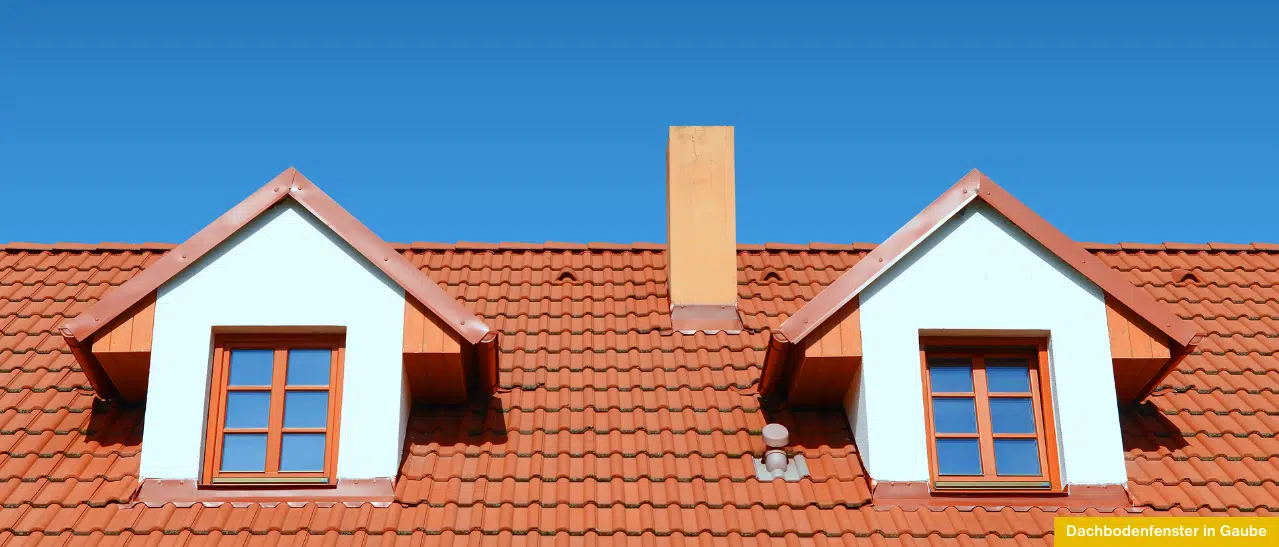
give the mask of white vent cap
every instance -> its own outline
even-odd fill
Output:
[[[790,442],[788,429],[783,425],[775,423],[764,425],[762,432],[765,445],[770,448],[782,448],[787,446]]]

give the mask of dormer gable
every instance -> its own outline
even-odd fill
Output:
[[[828,339],[832,333],[860,332],[860,315],[855,313],[860,295],[950,220],[974,203],[981,203],[1013,225],[1050,254],[1100,288],[1105,294],[1111,336],[1114,373],[1124,379],[1117,387],[1120,400],[1133,403],[1147,396],[1173,365],[1203,338],[1192,323],[1180,318],[1139,287],[1132,285],[1083,247],[1073,241],[979,171],[974,169],[783,323],[774,333],[762,378],[764,393],[822,382],[820,377],[810,378],[796,371],[804,368],[806,359],[816,356],[827,359],[838,358],[855,365],[860,356],[860,334],[832,355]],[[828,397],[809,398],[803,394],[794,402],[816,404],[830,402]],[[790,347],[802,348],[802,356],[791,355]],[[841,369],[840,377],[851,377],[851,372]]]
[[[496,336],[483,321],[465,308],[294,168],[289,168],[179,246],[170,251],[135,277],[108,293],[97,303],[58,329],[83,367],[97,398],[137,401],[145,392],[157,290],[267,211],[281,203],[295,203],[320,222],[405,292],[405,313],[415,310],[456,343],[456,353],[480,346],[479,361],[492,364],[496,361],[483,353],[495,351]],[[405,361],[422,362],[421,354],[439,352],[420,345],[405,344]],[[495,370],[478,373],[479,381],[491,388]],[[406,340],[421,336],[421,330],[406,333]]]

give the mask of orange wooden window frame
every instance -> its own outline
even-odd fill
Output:
[[[1051,379],[1047,350],[1047,340],[1041,338],[921,337],[920,352],[931,480],[934,490],[988,493],[1003,493],[1037,491],[1058,493],[1062,491],[1051,389]],[[1038,440],[1040,476],[1000,476],[996,474],[994,444],[996,438],[1034,438]],[[966,476],[940,475],[935,442],[940,438],[974,438],[978,439],[983,474]],[[1034,415],[1035,433],[1009,434],[992,432],[989,399],[1007,397],[1022,398],[1031,396]],[[933,397],[972,397],[976,407],[977,433],[936,433],[933,421]],[[990,394],[988,390],[985,369],[986,358],[1026,357],[1029,365],[1030,392]],[[934,358],[961,357],[971,359],[973,392],[932,392],[929,357]]]
[[[301,334],[223,333],[214,336],[213,363],[202,482],[206,485],[287,484],[336,484],[336,467],[339,432],[345,350],[344,334]],[[271,395],[267,428],[252,429],[236,428],[231,432],[267,433],[265,472],[224,472],[219,470],[222,453],[227,396],[230,391],[269,391]],[[325,386],[287,386],[287,391],[326,391],[329,395],[325,428],[287,428],[283,427],[288,352],[293,349],[330,349],[329,385]],[[282,437],[285,432],[296,433],[325,433],[324,470],[312,472],[279,472]],[[274,352],[271,386],[228,387],[231,352],[235,349],[270,349]]]

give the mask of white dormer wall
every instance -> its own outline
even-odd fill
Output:
[[[347,331],[337,468],[338,479],[394,478],[398,473],[410,401],[402,363],[404,290],[296,202],[288,198],[247,225],[158,290],[143,439],[140,478],[200,480],[203,462],[212,358],[212,330],[219,326],[342,326]]]
[[[1037,331],[1048,334],[1054,412],[1063,484],[1121,484],[1127,481],[1114,383],[1103,291],[986,204],[976,200],[944,224],[863,291],[861,301],[863,364],[844,402],[859,450],[873,480],[927,482],[930,476],[919,345],[920,335],[980,330]]]

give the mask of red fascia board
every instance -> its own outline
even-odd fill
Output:
[[[766,350],[759,383],[759,389],[760,393],[767,395],[772,393],[780,383],[791,344],[781,332],[772,332]]]
[[[98,303],[59,328],[63,336],[84,344],[101,328],[119,316],[144,297],[171,279],[267,210],[290,196],[415,298],[454,329],[461,336],[472,344],[478,342],[491,330],[481,319],[469,311],[295,169],[290,167],[240,203],[119,287],[107,293]]]
[[[783,324],[780,331],[793,343],[799,342],[928,236],[974,199],[981,199],[1058,257],[1183,347],[1193,346],[1200,334],[1192,323],[1181,319],[1147,293],[1128,282],[1082,246],[1073,241],[975,168],[844,274]]]
[[[499,374],[498,363],[500,352],[500,344],[497,331],[493,331],[484,336],[479,343],[475,344],[476,360],[478,372],[478,384],[481,392],[485,395],[491,396],[497,391],[499,384]]]
[[[119,394],[118,389],[106,373],[105,370],[87,346],[87,341],[84,345],[73,337],[68,336],[64,333],[64,339],[72,353],[85,375],[97,398],[107,400]]]

